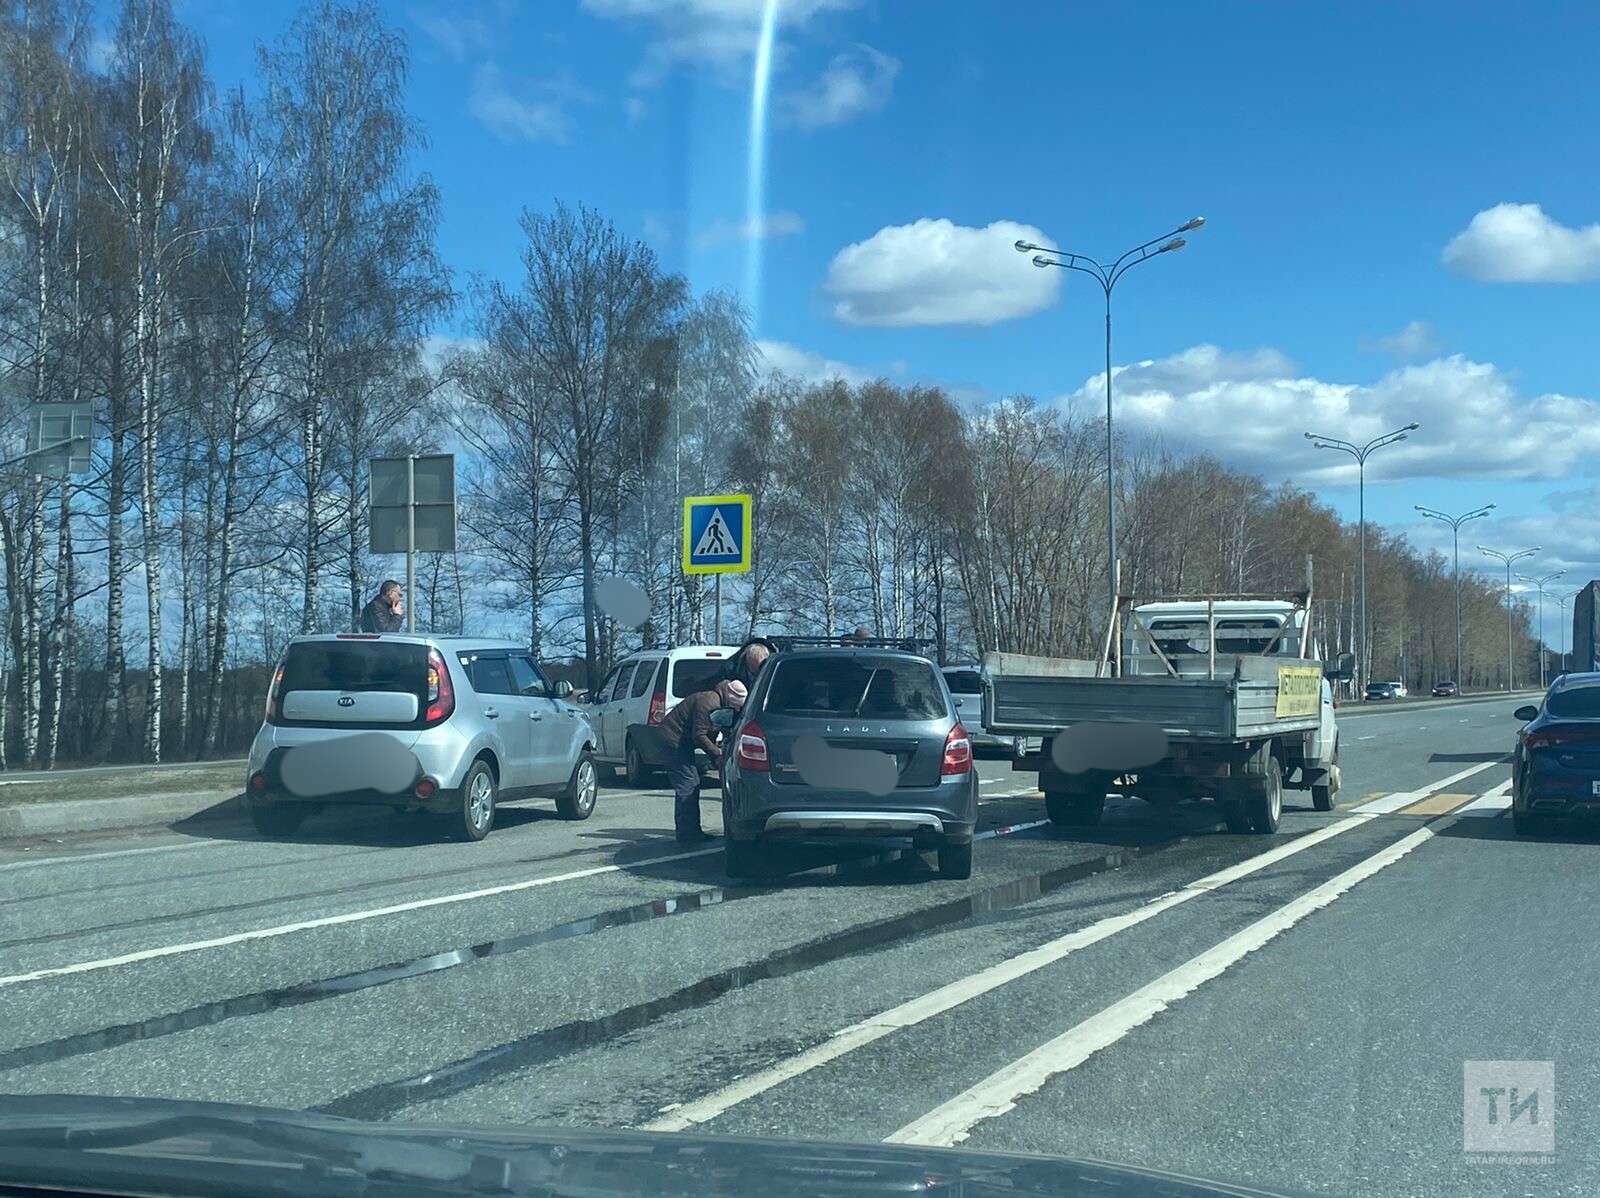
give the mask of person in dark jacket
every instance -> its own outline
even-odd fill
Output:
[[[404,626],[403,603],[403,587],[398,581],[391,579],[382,583],[377,594],[361,612],[360,629],[365,633],[400,632]]]
[[[700,802],[701,778],[694,750],[699,747],[720,769],[723,753],[716,739],[718,730],[711,722],[711,713],[721,707],[741,708],[747,696],[747,688],[738,680],[723,680],[713,689],[694,693],[680,702],[668,713],[659,726],[662,742],[667,752],[667,776],[674,789],[674,816],[676,839],[683,844],[699,843],[711,839],[700,827]]]

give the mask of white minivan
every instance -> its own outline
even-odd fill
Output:
[[[666,713],[686,697],[708,686],[738,652],[738,646],[701,645],[639,651],[618,663],[590,695],[586,708],[598,740],[595,758],[601,764],[621,771],[630,786],[646,786],[656,771],[666,763],[666,753],[660,739],[659,726]]]

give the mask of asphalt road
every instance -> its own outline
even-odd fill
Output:
[[[546,803],[507,808],[483,844],[436,843],[423,822],[367,813],[316,816],[292,839],[268,842],[239,826],[200,822],[144,835],[5,844],[0,858],[0,1091],[105,1093],[255,1102],[379,1119],[605,1126],[941,1144],[1068,1154],[1315,1194],[1413,1195],[1600,1193],[1597,1104],[1600,956],[1580,929],[1600,886],[1595,837],[1514,838],[1505,814],[1512,702],[1437,703],[1343,713],[1341,809],[1321,815],[1296,791],[1277,837],[1230,836],[1203,804],[1166,815],[1135,801],[1112,802],[1102,828],[1069,836],[1048,827],[1030,776],[983,761],[983,833],[970,882],[942,881],[925,858],[861,848],[793,857],[791,874],[754,888],[724,888],[720,847],[677,847],[665,792],[607,788],[589,822],[564,823]],[[1560,1098],[1554,1152],[1506,1158],[1464,1152],[1464,1130],[1482,1131],[1477,1081],[1464,1114],[1464,1066],[1477,1062],[1555,1062],[1555,1091],[1540,1091],[1545,1128]],[[704,815],[717,826],[713,788]]]

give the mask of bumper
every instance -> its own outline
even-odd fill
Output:
[[[1531,782],[1514,801],[1514,808],[1524,814],[1546,815],[1588,818],[1600,818],[1600,795],[1593,794],[1594,778],[1558,778],[1535,775]]]
[[[319,796],[301,796],[280,788],[270,788],[264,791],[248,791],[248,801],[255,806],[271,806],[297,804],[318,809],[337,807],[384,807],[394,809],[419,810],[437,814],[444,814],[457,810],[461,802],[460,791],[440,789],[425,799],[411,792],[391,793],[372,790],[359,790]]]
[[[976,820],[977,780],[973,773],[960,783],[921,788],[903,788],[885,796],[843,791],[820,791],[797,785],[781,785],[740,773],[724,786],[724,821],[727,835],[742,842],[755,839],[820,840],[877,837],[909,838],[922,843],[963,843],[971,841]]]

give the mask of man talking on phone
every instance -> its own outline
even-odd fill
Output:
[[[404,627],[403,588],[398,581],[390,579],[382,583],[376,596],[361,610],[360,627],[362,632],[370,634],[400,632]]]

